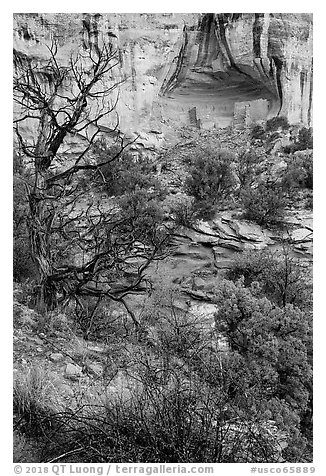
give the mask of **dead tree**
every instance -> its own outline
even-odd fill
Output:
[[[117,152],[104,158],[102,162],[91,160],[90,155],[101,134],[103,121],[115,114],[115,125],[110,127],[113,134],[118,131],[118,119],[116,109],[119,81],[112,79],[113,71],[119,64],[117,51],[111,44],[103,43],[101,47],[91,48],[72,55],[68,65],[59,64],[56,42],[52,42],[46,62],[41,63],[14,51],[14,99],[18,109],[14,123],[18,146],[28,161],[33,183],[26,186],[29,205],[28,229],[32,255],[38,269],[37,298],[37,308],[42,313],[57,307],[58,300],[85,295],[100,297],[105,295],[122,302],[127,294],[141,288],[144,280],[144,273],[151,261],[162,256],[161,249],[166,240],[166,233],[159,232],[154,225],[152,232],[152,244],[148,238],[142,241],[133,228],[132,220],[124,215],[117,205],[105,210],[94,203],[88,194],[87,206],[78,179],[86,172],[101,173],[101,168],[119,157],[128,145],[121,138]],[[73,155],[66,152],[72,139],[78,137],[79,151]],[[34,127],[34,137],[30,137],[26,132],[28,125]],[[133,256],[133,271],[129,264]]]

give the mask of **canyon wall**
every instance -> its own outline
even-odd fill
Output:
[[[309,127],[312,123],[312,14],[207,14],[14,14],[14,48],[17,55],[37,59],[41,64],[48,55],[47,45],[54,36],[58,44],[58,61],[67,65],[71,53],[102,41],[112,41],[119,49],[119,65],[107,81],[122,80],[117,108],[120,131],[131,133],[141,133],[144,143],[152,143],[154,147],[159,146],[163,139],[172,136],[177,127],[190,124],[199,128],[209,129],[223,127],[235,122],[248,124],[277,115],[286,115],[291,123],[299,123]]]

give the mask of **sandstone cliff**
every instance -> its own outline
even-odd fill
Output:
[[[67,62],[71,52],[81,47],[87,48],[91,44],[96,45],[98,41],[113,41],[119,49],[120,64],[115,73],[115,79],[124,79],[117,108],[122,132],[141,132],[145,142],[158,146],[164,137],[172,135],[177,125],[188,124],[207,129],[223,127],[232,123],[249,123],[279,114],[287,116],[290,122],[311,125],[312,121],[312,14],[172,14],[15,14],[14,19],[14,46],[16,55],[37,58],[41,63],[48,53],[44,45],[54,36],[58,40],[60,61]]]

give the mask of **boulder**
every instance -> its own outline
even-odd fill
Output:
[[[52,362],[58,362],[62,361],[64,357],[62,353],[51,353],[49,357]]]
[[[34,337],[30,337],[29,340],[34,342],[35,344],[39,345],[43,345],[44,341],[43,343],[43,340],[36,336],[32,336]]]
[[[299,212],[296,211],[295,213],[288,213],[286,217],[282,220],[286,223],[302,228],[307,228],[307,229],[312,231],[313,229],[313,218],[312,213],[305,213],[304,215]]]
[[[312,258],[313,252],[313,245],[311,241],[307,242],[297,244],[299,245],[294,246],[294,251],[298,253],[300,255],[309,259]]]
[[[266,248],[267,244],[266,242],[243,242],[243,250],[246,251],[253,250],[251,251],[260,250]]]
[[[82,375],[82,368],[79,366],[74,364],[68,363],[65,370],[65,377],[71,380],[78,380]]]
[[[295,230],[291,233],[291,240],[296,243],[302,243],[311,241],[313,237],[313,232],[306,228],[300,228]]]
[[[199,277],[195,277],[193,280],[192,285],[192,289],[195,291],[203,291],[207,290],[207,281]]]
[[[264,242],[268,241],[268,239],[261,227],[257,224],[246,221],[235,220],[231,222],[230,221],[229,225],[235,232],[238,238],[256,242]]]
[[[228,340],[227,337],[223,336],[222,334],[218,334],[216,338],[217,343],[217,347],[219,351],[221,351],[226,352],[230,350],[230,345]]]
[[[312,215],[304,215],[299,217],[300,221],[302,227],[306,228],[312,231],[313,229],[313,219]]]
[[[198,232],[203,234],[212,236],[218,238],[219,236],[213,228],[208,222],[203,221],[199,221],[194,227]]]
[[[217,311],[217,305],[209,302],[200,302],[196,301],[191,301],[191,306],[190,304],[189,312],[196,318],[196,322],[201,328],[207,330],[205,331],[211,332],[214,327],[215,323],[215,315]]]
[[[103,374],[103,368],[101,364],[96,362],[93,362],[89,364],[88,363],[87,367],[90,372],[95,376],[97,377],[101,377]]]
[[[70,400],[74,395],[74,391],[69,384],[62,383],[58,385],[58,390],[62,396],[68,400],[68,399]]]
[[[236,235],[235,231],[226,223],[224,222],[222,218],[215,218],[213,221],[212,228],[217,231],[220,237],[222,238],[235,237]]]
[[[211,323],[215,322],[214,317],[218,309],[216,304],[210,303],[198,303],[194,302],[196,303],[191,303],[191,305],[189,311],[195,316],[205,320],[210,319]]]

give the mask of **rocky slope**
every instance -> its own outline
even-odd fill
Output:
[[[14,18],[14,47],[17,55],[37,58],[41,63],[48,53],[44,45],[53,37],[57,39],[59,46],[58,57],[60,62],[67,63],[71,53],[82,46],[86,48],[91,44],[96,45],[101,41],[113,41],[119,49],[120,64],[115,73],[115,80],[124,79],[117,108],[120,119],[120,127],[123,132],[141,132],[143,144],[157,148],[181,123],[208,129],[223,127],[232,122],[246,124],[278,114],[286,115],[290,122],[311,125],[312,119],[312,14],[175,14],[164,14],[16,14]]]

